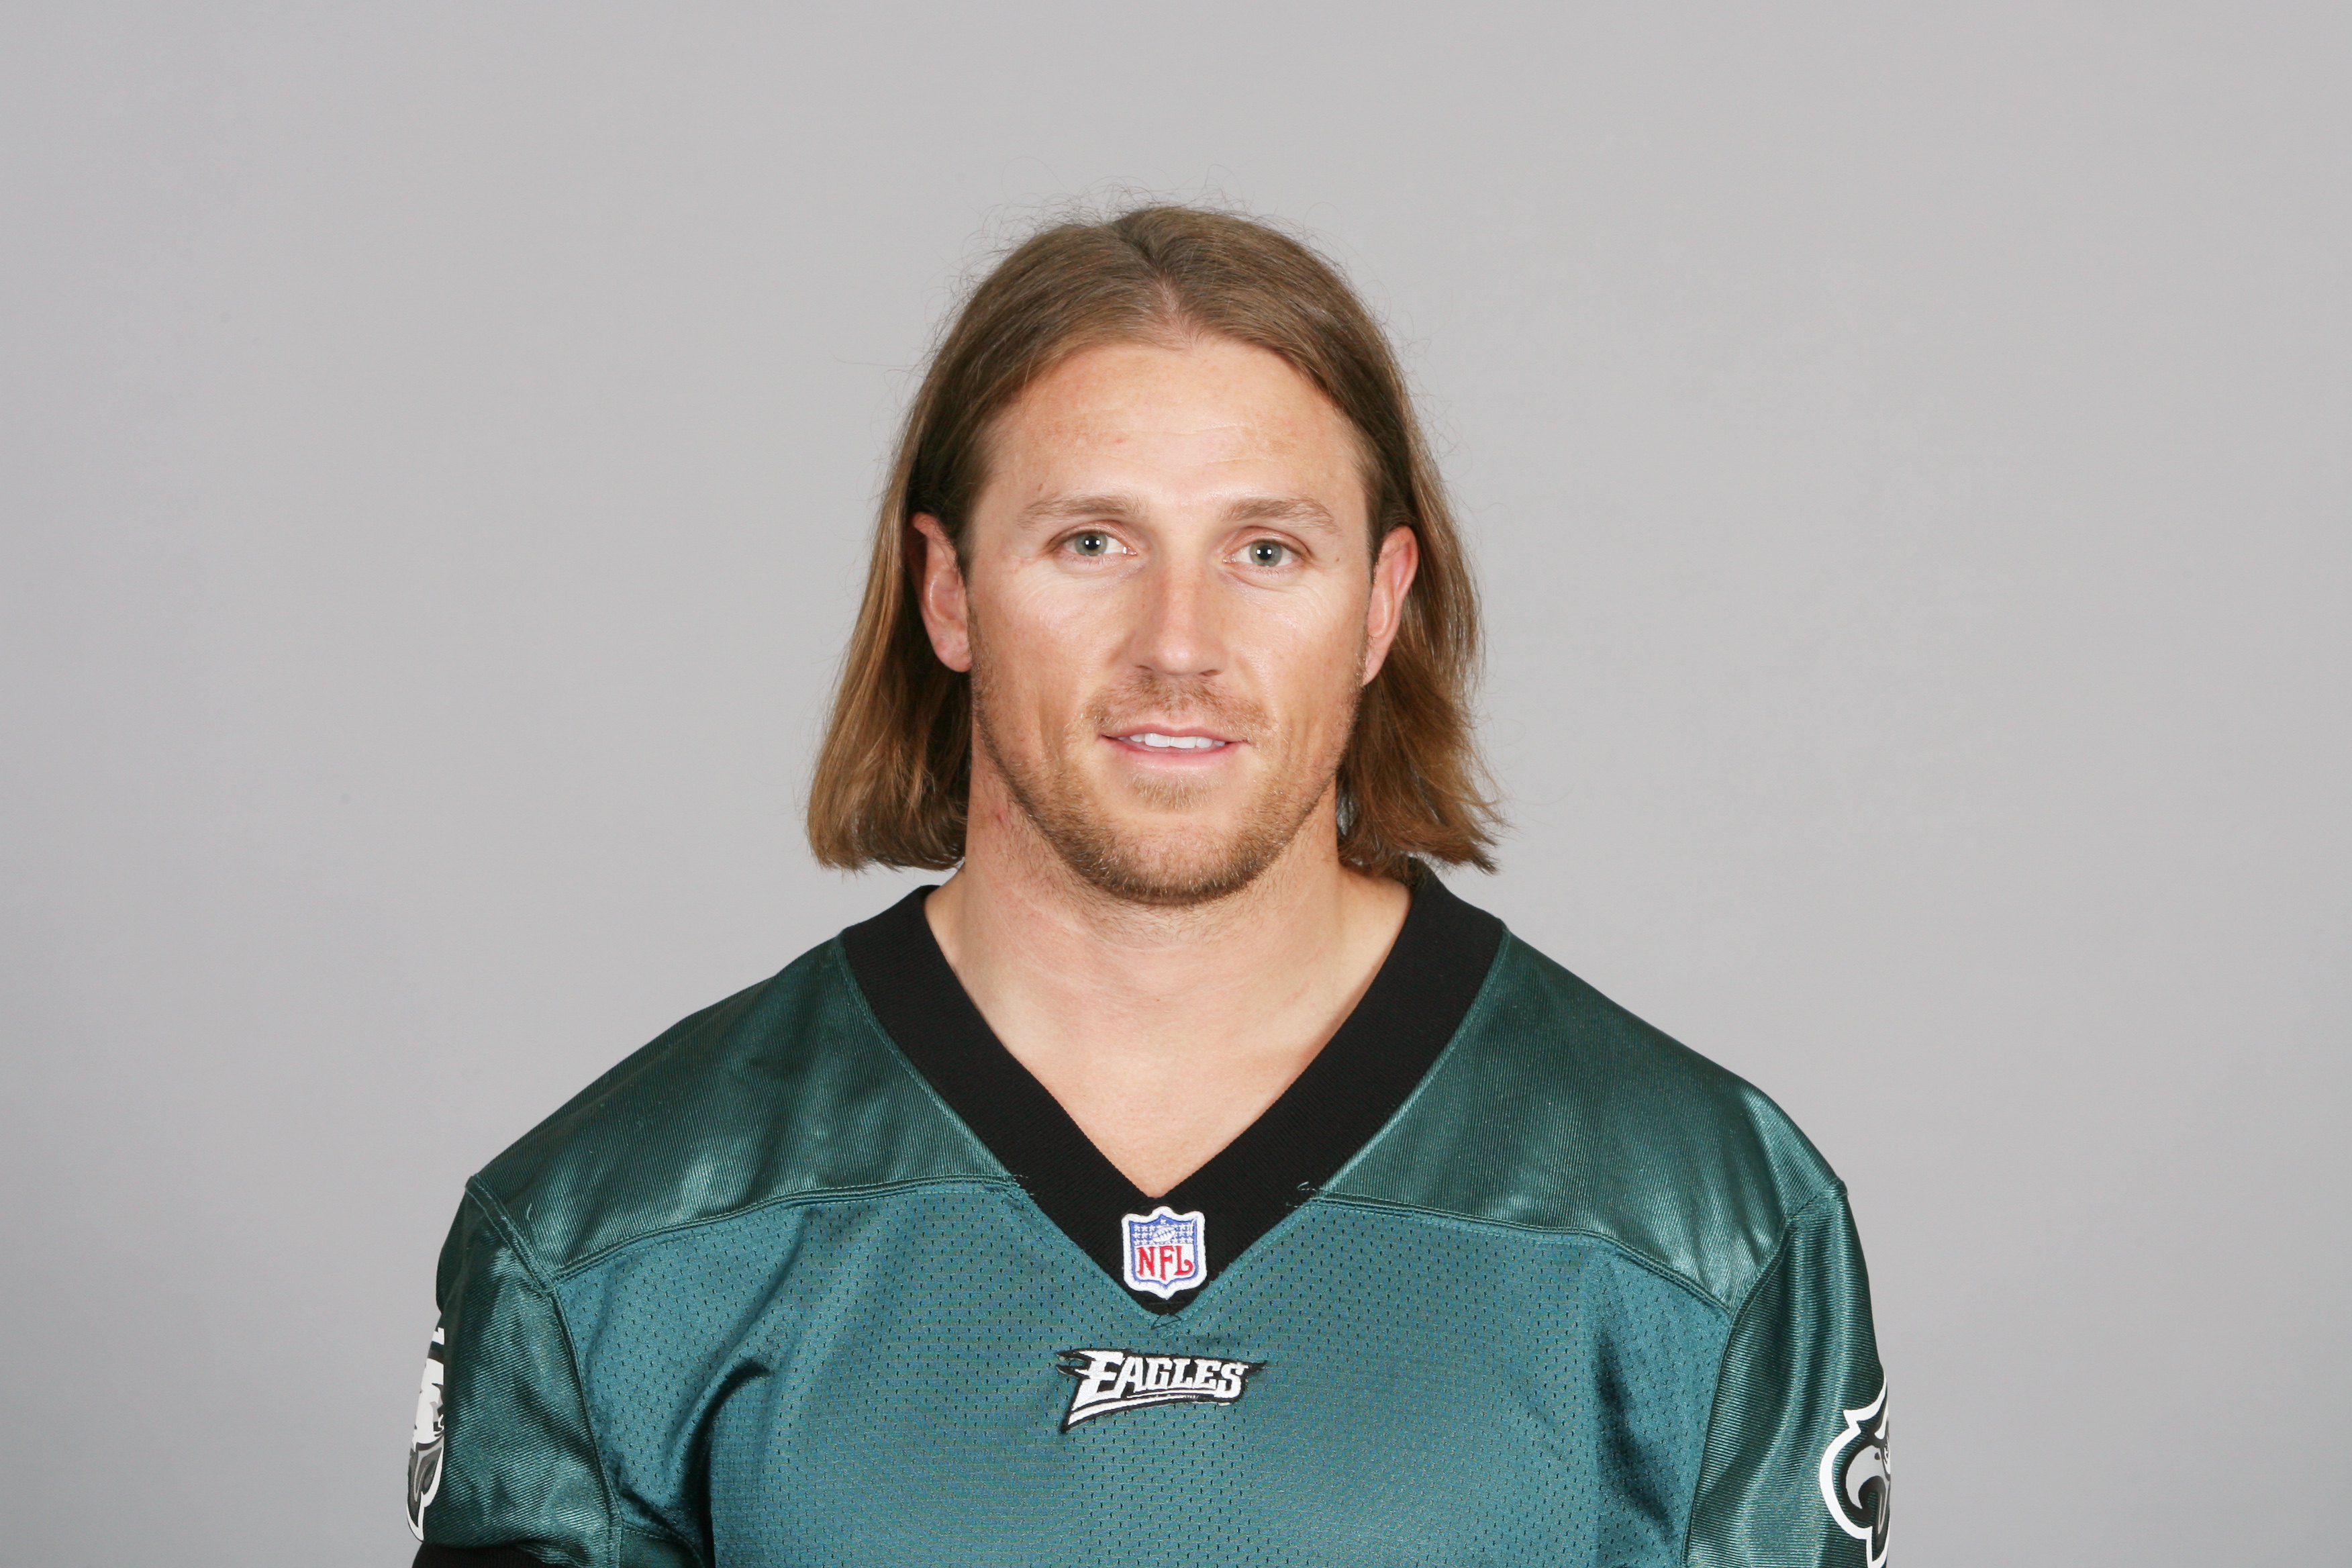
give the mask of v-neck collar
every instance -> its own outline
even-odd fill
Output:
[[[915,1068],[1024,1189],[1040,1210],[1141,1304],[1156,1312],[1177,1312],[1289,1212],[1310,1198],[1386,1124],[1429,1070],[1473,1003],[1501,945],[1502,922],[1454,897],[1433,874],[1422,873],[1400,934],[1361,999],[1324,1047],[1269,1108],[1206,1163],[1161,1197],[1148,1198],[1097,1149],[1048,1091],[998,1039],[951,970],[923,914],[928,885],[841,935],[849,967],[877,1016]],[[1151,1215],[1162,1205],[1177,1215],[1201,1214],[1205,1226],[1205,1269],[1197,1286],[1171,1300],[1131,1287],[1125,1277],[1126,1218]]]

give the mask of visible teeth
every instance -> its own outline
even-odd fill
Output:
[[[1129,737],[1133,741],[1150,748],[1203,750],[1212,749],[1225,743],[1211,737],[1202,736],[1173,736],[1154,732],[1143,732]]]

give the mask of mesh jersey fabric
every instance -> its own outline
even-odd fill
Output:
[[[427,1562],[445,1550],[509,1548],[577,1568],[788,1563],[1497,1563],[1868,1565],[1884,1563],[1884,1403],[1864,1274],[1842,1188],[1816,1152],[1761,1094],[1633,1018],[1524,944],[1506,937],[1470,1012],[1402,1110],[1334,1176],[1172,1314],[1147,1310],[1046,1216],[896,1049],[835,942],[672,1031],[612,1071],[470,1182],[438,1280],[447,1357],[443,1479],[423,1519]],[[1239,1397],[1147,1405],[1065,1426],[1074,1396],[1066,1355],[1087,1348],[1248,1363]]]

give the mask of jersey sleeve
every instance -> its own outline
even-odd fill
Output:
[[[559,1563],[575,1568],[615,1568],[612,1511],[568,1333],[555,1300],[499,1212],[469,1188],[443,1250],[436,1286],[442,1322],[435,1344],[441,1381],[439,1452],[425,1463],[425,1425],[421,1410],[417,1450],[411,1455],[410,1518],[423,1543],[418,1563]]]
[[[1843,1189],[1832,1188],[1794,1216],[1774,1258],[1738,1310],[1719,1373],[1685,1549],[1685,1568],[1882,1568],[1885,1562],[1890,1496],[1885,1391],[1873,1330],[1864,1262]]]

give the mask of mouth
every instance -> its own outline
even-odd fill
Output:
[[[1106,733],[1103,738],[1127,750],[1154,756],[1188,757],[1210,755],[1240,745],[1240,741],[1202,729],[1184,727],[1147,727]]]

